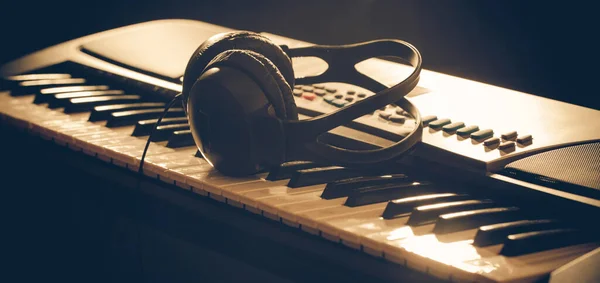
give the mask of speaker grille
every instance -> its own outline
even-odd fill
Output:
[[[593,197],[598,199],[600,195],[600,142],[596,142],[562,148],[542,153],[518,160],[509,164],[505,168],[505,172],[517,178],[543,184],[554,188],[567,190]]]

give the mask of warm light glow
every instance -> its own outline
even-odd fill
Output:
[[[456,267],[468,272],[475,273],[489,273],[499,268],[498,264],[485,260],[482,255],[478,252],[477,248],[472,245],[473,240],[468,240],[446,243],[439,241],[434,234],[419,236],[406,236],[405,238],[394,243],[394,245],[403,248],[407,251],[436,261],[448,265]]]

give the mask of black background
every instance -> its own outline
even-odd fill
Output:
[[[85,1],[62,0],[58,1],[6,1],[0,9],[1,43],[0,63],[48,46],[99,31],[149,20],[169,18],[184,18],[195,19],[235,28],[270,32],[322,44],[342,44],[378,38],[400,38],[415,44],[423,54],[426,68],[454,75],[590,107],[600,109],[596,85],[598,16],[594,5],[567,1],[382,1],[378,0],[314,1],[235,1],[231,0],[211,1],[139,1],[123,0]]]
[[[378,1],[371,0],[322,1],[164,1],[139,1],[123,0],[87,1],[60,0],[56,1],[5,1],[0,4],[0,64],[45,47],[95,32],[150,20],[172,18],[196,19],[234,28],[270,32],[322,44],[342,44],[378,38],[400,38],[415,44],[423,55],[426,68],[454,75],[599,109],[597,80],[598,52],[597,36],[598,16],[595,7],[569,1]],[[50,162],[42,163],[36,153],[23,149],[37,146],[23,143],[18,149],[19,140],[0,139],[4,184],[5,216],[9,221],[3,221],[10,239],[3,242],[11,247],[7,257],[12,263],[3,277],[11,281],[34,282],[47,281],[76,282],[107,282],[111,275],[97,273],[99,269],[109,266],[106,262],[114,257],[111,248],[102,244],[112,228],[111,215],[95,214],[94,208],[82,209],[83,204],[64,206],[69,193],[80,188],[90,189],[90,181],[80,176],[67,176],[69,171]],[[101,183],[93,185],[101,189],[109,185]]]

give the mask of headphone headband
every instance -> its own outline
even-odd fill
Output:
[[[303,156],[309,151],[310,155],[323,161],[334,160],[340,165],[372,164],[386,160],[405,152],[421,140],[422,132],[422,123],[421,116],[417,108],[409,101],[405,97],[418,83],[422,66],[422,57],[416,48],[409,43],[399,40],[377,40],[368,42],[341,46],[314,46],[290,49],[284,47],[284,51],[291,57],[317,57],[323,60],[328,64],[328,68],[322,74],[296,79],[296,84],[309,84],[329,82],[338,82],[347,83],[359,86],[374,92],[375,94],[362,100],[328,113],[309,119],[299,121],[293,120],[286,120],[282,122],[288,145],[287,159],[296,159]],[[317,141],[318,136],[330,130],[376,110],[382,106],[395,103],[412,115],[415,119],[416,125],[412,132],[402,140],[386,148],[370,150],[352,150],[340,148]],[[367,59],[383,56],[399,58],[413,66],[413,72],[401,82],[389,88],[370,77],[358,72],[355,65]]]

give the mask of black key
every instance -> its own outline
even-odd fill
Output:
[[[293,173],[299,170],[312,168],[319,167],[316,163],[309,161],[293,161],[284,163],[277,167],[271,169],[266,179],[270,181],[274,181],[287,179],[291,178]]]
[[[153,134],[152,133],[151,141],[155,142],[164,141],[168,140],[171,135],[176,131],[188,130],[190,129],[188,123],[183,123],[185,124],[180,124],[162,125],[158,126]]]
[[[554,229],[552,230],[548,230],[531,232],[509,235],[506,240],[500,254],[506,256],[516,256],[552,249],[597,241],[589,234],[576,229]]]
[[[131,110],[127,111],[123,111],[111,113],[111,116],[107,122],[106,127],[116,127],[133,125],[137,123],[137,121],[150,119],[155,118],[159,118],[164,113],[164,109],[157,108],[157,109]],[[174,117],[184,117],[185,114],[182,108],[173,108],[168,110],[167,115],[166,113],[165,118]]]
[[[440,188],[428,182],[404,182],[397,184],[393,184],[382,186],[376,186],[361,188],[349,196],[348,197],[344,205],[351,207],[355,207],[377,203],[384,202],[395,199],[422,194],[440,191]]]
[[[433,232],[436,234],[444,234],[471,229],[487,224],[511,221],[522,218],[517,207],[498,207],[496,208],[490,208],[457,212],[441,215],[436,222]]]
[[[35,96],[34,103],[38,104],[47,102],[52,96],[61,93],[79,92],[86,91],[94,91],[107,90],[110,88],[105,85],[75,85],[77,86],[72,86],[54,87],[41,89]]]
[[[465,200],[472,197],[465,194],[445,193],[440,193],[436,194],[428,194],[411,197],[403,198],[395,200],[389,201],[383,213],[382,217],[385,219],[391,219],[408,214],[416,207],[420,206],[433,204],[438,203],[458,201],[461,200]]]
[[[89,111],[94,107],[104,105],[118,104],[127,103],[135,103],[140,102],[141,97],[138,95],[116,95],[114,96],[105,96],[91,97],[73,98],[69,100],[65,107],[64,113],[73,113]]]
[[[331,166],[329,167],[321,167],[308,169],[298,170],[292,176],[288,186],[292,188],[327,183],[339,180],[364,176],[383,175],[388,172],[370,172],[366,170],[349,169],[347,168],[336,166]]]
[[[121,90],[107,90],[103,91],[85,91],[79,92],[61,93],[54,95],[49,95],[44,97],[40,103],[48,102],[48,107],[52,109],[57,108],[63,107],[69,103],[70,99],[75,98],[91,97],[108,96],[124,95],[124,92]]]
[[[191,135],[191,130],[183,130],[181,131],[175,131],[169,138],[167,145],[168,148],[174,148],[191,146],[195,145],[192,134]],[[196,156],[201,158],[203,158],[202,157],[201,153],[200,156]]]
[[[47,80],[64,79],[71,78],[71,74],[61,73],[42,73],[38,74],[28,74],[9,76],[3,78],[3,80],[10,81],[18,81],[16,82],[35,80]]]
[[[146,120],[142,120],[137,122],[134,130],[132,136],[148,136],[151,132],[158,120],[159,119],[150,119]],[[165,118],[161,120],[161,125],[168,125],[175,124],[188,123],[187,117],[177,117],[173,118]]]
[[[63,79],[67,79],[71,77],[71,74],[51,73],[45,74],[29,74],[10,76],[5,77],[0,79],[0,90],[10,90],[17,86],[20,82],[34,80],[46,80]]]
[[[110,86],[104,85],[78,85],[76,86],[54,87],[42,89],[40,90],[40,94],[54,94],[63,93],[74,92],[87,91],[108,90]]]
[[[111,113],[121,111],[134,110],[147,109],[160,108],[164,108],[166,104],[159,102],[142,102],[144,103],[122,104],[110,105],[106,105],[94,107],[88,121],[93,121],[91,122],[106,120],[109,118]]]
[[[324,199],[331,199],[348,196],[352,194],[355,189],[361,188],[396,183],[406,181],[407,176],[403,174],[392,174],[394,175],[374,176],[364,176],[342,180],[332,182],[328,183],[321,196]]]
[[[450,213],[461,211],[479,209],[491,207],[495,204],[490,200],[462,200],[464,201],[459,201],[434,204],[416,207],[412,212],[406,225],[416,226],[434,223],[440,215]]]
[[[39,80],[25,81],[19,82],[16,88],[11,91],[11,96],[16,96],[31,95],[36,94],[42,89],[52,87],[66,86],[79,85],[83,84],[87,81],[82,78],[67,78],[63,79],[49,79]]]
[[[503,243],[507,236],[513,234],[559,228],[564,228],[565,224],[556,220],[548,219],[542,219],[538,220],[525,220],[510,222],[488,225],[480,227],[474,239],[473,245],[478,246],[486,246],[499,244]]]

